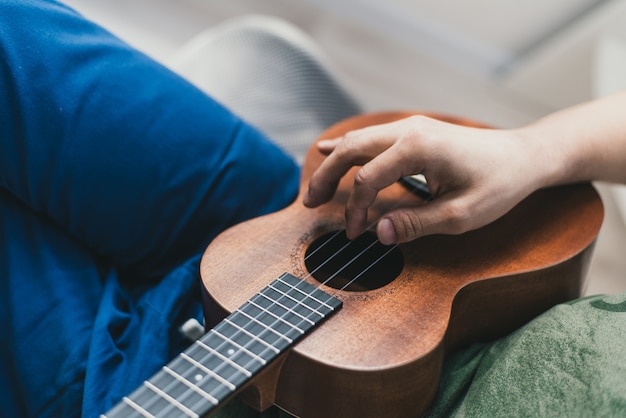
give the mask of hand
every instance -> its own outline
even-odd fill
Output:
[[[303,203],[308,207],[315,207],[330,200],[335,192],[340,178],[353,166],[362,166],[355,175],[354,184],[346,206],[346,229],[349,238],[353,239],[361,233],[367,224],[367,210],[373,203],[379,191],[406,175],[423,174],[427,181],[433,200],[419,207],[394,210],[383,215],[377,225],[377,236],[383,244],[406,242],[428,234],[457,234],[481,227],[500,217],[540,185],[541,165],[535,151],[521,130],[496,130],[472,128],[447,123],[423,116],[414,116],[399,121],[353,131],[338,139],[319,141],[318,149],[328,156],[312,176]]]

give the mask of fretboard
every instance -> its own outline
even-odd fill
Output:
[[[213,411],[272,361],[330,315],[341,307],[341,301],[288,273],[284,273],[208,332],[102,417],[112,418],[123,417],[201,417]]]

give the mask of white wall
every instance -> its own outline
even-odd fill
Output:
[[[338,16],[350,23],[382,36],[424,59],[438,62],[457,74],[500,89],[504,89],[535,105],[543,113],[592,98],[593,65],[597,42],[606,27],[626,21],[626,1],[620,0],[398,0],[292,0],[237,1],[181,0],[175,2],[164,0],[66,0],[70,4],[89,15],[97,16],[117,33],[132,34],[131,41],[160,60],[166,60],[184,41],[203,29],[218,22],[220,18],[248,13],[271,13],[305,25],[307,15],[319,26],[323,20]]]
[[[376,0],[307,0],[319,6],[343,15],[424,53],[460,71],[500,85],[534,102],[548,110],[553,110],[591,98],[595,46],[604,29],[613,24],[626,21],[626,2],[619,0],[532,0],[528,1],[510,0],[388,0],[384,2]]]
[[[376,0],[309,0],[319,6],[342,14],[354,20],[362,22],[372,28],[437,56],[453,65],[487,76],[492,75],[564,27],[605,2],[601,0],[552,0],[548,1],[534,0],[530,1],[508,0],[388,0],[383,2]]]

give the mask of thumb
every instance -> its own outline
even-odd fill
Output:
[[[470,212],[457,203],[453,205],[451,201],[445,202],[436,200],[419,207],[396,210],[385,215],[377,224],[377,235],[381,243],[387,245],[398,243],[408,242],[423,236],[435,234],[459,234],[470,230],[472,226]]]

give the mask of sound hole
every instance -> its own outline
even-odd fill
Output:
[[[374,233],[366,232],[353,241],[348,240],[344,231],[339,232],[335,231],[318,238],[310,245],[305,254],[305,264],[308,270],[317,281],[334,288],[350,291],[365,291],[382,287],[394,280],[401,273],[403,266],[403,255],[398,247],[386,246],[379,242]]]

